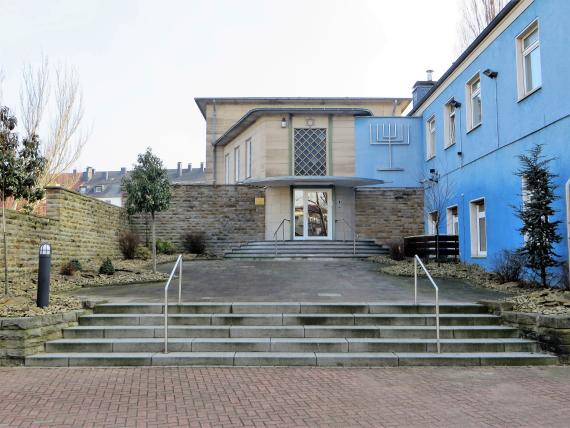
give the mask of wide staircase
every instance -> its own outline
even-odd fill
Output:
[[[317,259],[340,258],[359,258],[385,254],[389,253],[387,248],[376,244],[373,240],[341,241],[343,240],[317,240],[309,241],[287,240],[283,241],[280,240],[276,241],[254,241],[243,244],[225,253],[225,258],[232,259]]]
[[[97,304],[92,314],[80,317],[78,326],[64,329],[63,339],[48,341],[44,353],[25,358],[27,366],[328,366],[362,366],[467,365],[535,365],[558,364],[557,357],[540,352],[535,342],[520,337],[518,330],[500,324],[499,318],[486,312],[484,307],[476,304],[440,304],[440,353],[436,336],[434,305],[423,304],[361,303],[188,303],[168,305],[168,353],[165,353],[164,304]]]

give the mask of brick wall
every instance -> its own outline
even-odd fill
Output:
[[[379,243],[384,243],[390,240],[423,233],[423,190],[418,188],[393,189],[385,188],[374,188],[372,189],[357,189],[355,196],[355,220],[357,233],[361,239],[373,239]]]
[[[253,240],[263,240],[265,232],[265,206],[255,206],[255,197],[264,197],[265,193],[262,188],[246,186],[222,185],[173,185],[172,190],[172,197],[169,210],[156,214],[156,233],[157,239],[172,241],[179,249],[183,249],[184,236],[188,233],[204,232],[206,239],[206,251],[213,254],[220,255],[226,250],[237,244]],[[143,242],[150,238],[150,223],[147,223],[148,216],[138,215],[131,218],[132,229],[138,232]]]
[[[120,256],[118,238],[121,231],[129,227],[124,210],[101,201],[58,187],[47,188],[47,217],[26,214],[10,210],[6,211],[8,258],[8,268],[11,273],[28,273],[37,269],[39,244],[48,241],[52,246],[52,265],[58,266],[73,258],[83,261],[98,258]],[[0,265],[3,270],[3,246],[0,245]]]

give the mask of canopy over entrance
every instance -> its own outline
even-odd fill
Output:
[[[244,180],[243,184],[274,187],[293,186],[329,186],[352,187],[368,186],[372,185],[383,184],[383,180],[360,177],[344,176],[279,176],[275,177],[256,178]]]

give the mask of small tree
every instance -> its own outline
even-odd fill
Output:
[[[149,213],[151,220],[151,231],[153,266],[153,271],[156,272],[156,247],[155,224],[155,213],[168,209],[171,195],[167,172],[161,160],[153,154],[149,147],[145,153],[138,155],[138,161],[130,175],[124,177],[122,182],[123,190],[127,193],[126,206],[127,212],[131,215],[137,213]]]
[[[0,105],[0,180],[2,207],[2,225],[4,256],[4,277],[5,285],[4,289],[5,295],[9,294],[8,281],[6,225],[5,216],[5,203],[7,198],[24,199],[27,204],[31,204],[43,197],[43,188],[38,186],[38,181],[45,167],[45,159],[39,155],[39,138],[35,133],[20,141],[15,131],[17,121],[8,108]]]
[[[528,153],[519,156],[521,167],[516,173],[523,181],[523,189],[525,200],[521,206],[516,209],[517,215],[522,221],[523,225],[519,230],[525,239],[521,252],[525,257],[525,266],[530,269],[540,277],[541,283],[545,288],[548,284],[548,268],[560,266],[560,262],[555,258],[560,256],[554,251],[554,244],[558,243],[563,239],[556,230],[562,221],[550,221],[556,212],[552,206],[553,202],[559,198],[555,194],[556,186],[553,179],[558,176],[550,172],[550,162],[554,159],[550,158],[546,159],[542,154],[542,145],[536,145]]]
[[[427,178],[421,180],[424,186],[424,204],[425,214],[429,222],[432,222],[436,238],[436,259],[439,260],[439,235],[441,234],[442,220],[446,218],[446,211],[455,195],[453,183],[446,177],[442,180],[436,171]]]

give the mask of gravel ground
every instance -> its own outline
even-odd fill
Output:
[[[79,299],[69,296],[69,292],[85,287],[89,287],[125,285],[136,283],[159,282],[167,279],[168,275],[160,272],[152,273],[152,260],[112,260],[116,271],[114,275],[102,275],[97,272],[101,263],[100,260],[82,263],[82,271],[70,276],[61,275],[58,268],[52,269],[50,285],[50,305],[46,308],[41,309],[36,306],[37,274],[10,278],[10,296],[0,297],[0,317],[26,317],[45,314],[59,313],[81,308],[82,304]],[[175,261],[178,255],[158,255],[156,263],[166,263]],[[186,253],[184,260],[193,260],[196,256]]]
[[[570,314],[570,291],[557,289],[545,289],[530,285],[513,282],[501,284],[495,279],[494,275],[484,270],[481,266],[462,263],[440,263],[430,262],[426,266],[433,278],[450,278],[463,280],[475,286],[493,289],[511,294],[511,296],[502,300],[514,303],[514,310],[520,312],[551,314]],[[402,261],[395,261],[386,256],[377,256],[372,259],[379,264],[379,270],[384,273],[397,276],[406,276],[410,277],[414,275],[414,266],[413,259],[406,259]],[[420,268],[419,275],[426,276]]]

